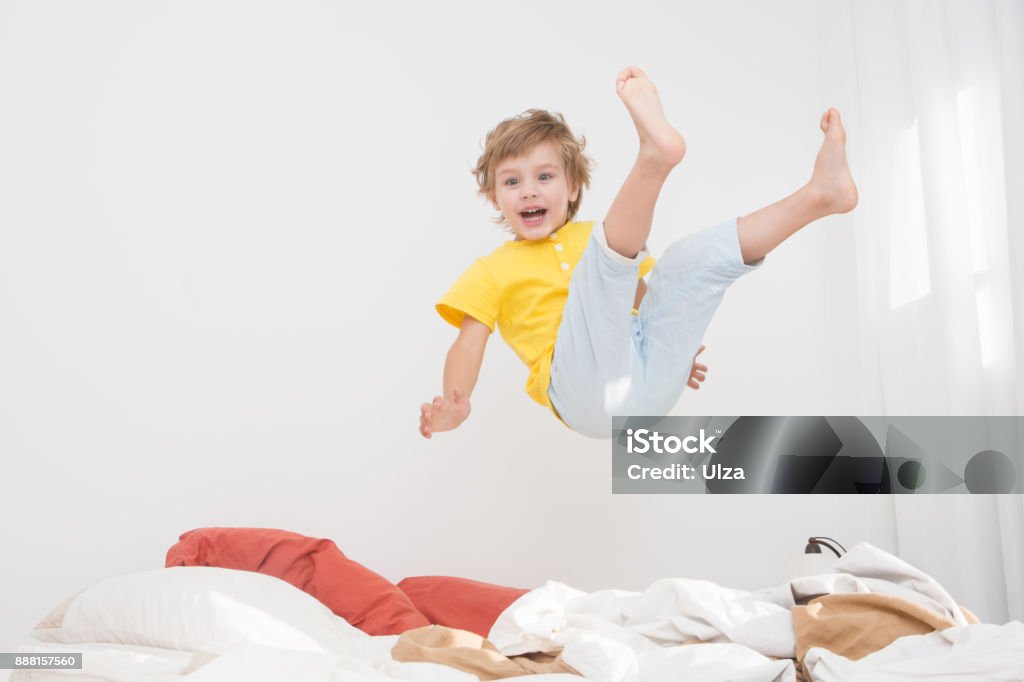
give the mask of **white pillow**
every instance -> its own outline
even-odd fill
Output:
[[[172,567],[121,576],[101,581],[66,600],[36,626],[32,635],[42,641],[66,643],[103,642],[147,646],[186,651],[203,651],[219,655],[243,641],[282,649],[343,654],[351,652],[349,641],[366,637],[310,595],[280,579],[258,573],[213,567]]]

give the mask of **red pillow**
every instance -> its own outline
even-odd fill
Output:
[[[404,593],[385,578],[349,559],[329,540],[312,538],[281,530],[253,528],[201,528],[184,533],[177,544],[168,550],[165,566],[212,566],[251,571],[278,577],[312,595],[352,625],[371,635],[397,634],[430,624]]]
[[[433,624],[470,631],[486,638],[499,615],[516,600],[531,590],[499,586],[463,578],[438,576],[404,578],[398,585],[420,612]]]

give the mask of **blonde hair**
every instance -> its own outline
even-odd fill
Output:
[[[578,189],[577,198],[568,204],[567,221],[574,218],[582,202],[584,188],[589,188],[591,167],[593,163],[583,152],[586,142],[585,137],[574,135],[561,114],[538,109],[530,109],[522,113],[502,121],[486,135],[483,152],[472,171],[478,183],[478,194],[492,201],[495,195],[495,169],[502,160],[521,156],[537,145],[552,142],[558,148],[565,170],[570,190]],[[505,216],[493,219],[498,223],[506,223]]]

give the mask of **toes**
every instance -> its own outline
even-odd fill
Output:
[[[830,109],[829,127],[827,135],[833,139],[843,144],[846,142],[846,133],[842,123],[839,111],[833,108],[834,109]]]
[[[618,76],[616,82],[616,92],[621,95],[631,77],[628,70],[621,71]]]
[[[834,108],[830,108],[823,114],[820,125],[823,132],[827,134],[831,133],[835,135],[842,135],[843,128],[839,111]]]
[[[834,108],[830,108],[828,112],[829,118],[828,122],[828,126],[830,130],[835,127],[840,128],[842,127],[842,124],[839,111]]]

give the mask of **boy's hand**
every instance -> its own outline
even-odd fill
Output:
[[[695,389],[699,389],[700,383],[705,380],[708,367],[705,365],[698,363],[696,359],[699,354],[705,350],[705,346],[701,345],[694,357],[690,375],[687,385],[691,388]]]
[[[470,406],[468,398],[460,389],[454,388],[450,397],[435,396],[432,403],[425,403],[421,405],[420,425],[420,433],[426,438],[431,438],[433,433],[452,430],[458,427],[468,416],[470,412]]]

